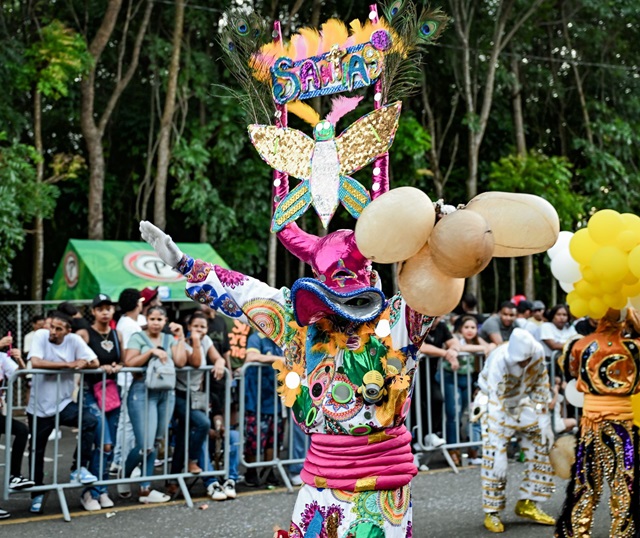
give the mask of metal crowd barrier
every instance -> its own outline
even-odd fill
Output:
[[[296,439],[294,428],[298,428],[293,419],[292,412],[282,405],[277,390],[277,382],[275,372],[273,376],[274,380],[273,397],[273,443],[271,447],[274,457],[270,460],[264,460],[260,449],[262,437],[262,432],[260,426],[260,420],[262,416],[262,408],[264,404],[262,396],[262,368],[273,369],[272,365],[267,363],[251,362],[243,365],[239,379],[240,385],[239,410],[240,424],[240,446],[244,448],[246,433],[245,425],[246,413],[246,373],[249,368],[259,368],[256,401],[257,447],[256,462],[247,462],[243,449],[240,462],[246,469],[255,468],[277,469],[282,481],[289,492],[293,492],[293,487],[285,467],[291,465],[302,464],[309,445],[309,436],[305,435],[304,447],[300,447],[300,441]],[[283,454],[282,445],[284,444],[278,435],[278,420],[285,422],[284,435],[287,439],[287,451]]]
[[[152,475],[104,480],[99,479],[104,475],[104,458],[100,459],[98,481],[84,485],[64,478],[69,475],[59,471],[59,438],[54,438],[52,483],[21,490],[20,492],[47,493],[53,491],[57,493],[64,519],[70,522],[70,516],[65,494],[66,489],[104,485],[131,484],[149,481],[157,481],[176,480],[188,506],[194,507],[186,480],[216,476],[223,478],[228,474],[229,464],[230,436],[226,434],[224,442],[224,458],[222,468],[196,475],[186,472],[172,474],[169,470],[169,460],[165,457],[161,472]],[[106,379],[105,371],[99,369],[83,370],[75,372],[54,371],[44,369],[18,370],[9,378],[7,389],[7,418],[14,416],[13,395],[17,380],[26,375],[44,375],[56,377],[57,400],[59,400],[60,380],[61,376],[79,374],[80,378],[80,390],[78,390],[78,433],[76,447],[78,458],[78,467],[81,467],[82,441],[81,429],[84,410],[84,395],[83,386],[84,376],[88,374],[101,374]],[[10,468],[11,427],[11,420],[7,420],[5,434],[6,446],[4,463],[5,469],[3,485],[3,499],[8,501],[9,495],[16,492],[9,488],[10,475],[6,471]],[[231,380],[229,372],[225,370],[226,379],[225,386],[226,391],[224,421],[226,432],[230,431],[230,394]],[[34,423],[30,448],[30,476],[34,476],[35,464],[35,452],[36,440],[33,436],[37,428],[38,417],[34,416]],[[185,423],[185,470],[188,460],[189,434],[190,430],[189,413],[187,413]],[[163,438],[165,448],[170,446],[169,425],[171,417],[164,417],[168,419]],[[102,429],[100,447],[104,446],[105,423],[105,413],[103,409],[101,416]],[[121,413],[127,413],[127,395],[122,393]],[[148,452],[153,447],[144,446],[142,468],[146,467]],[[145,369],[139,368],[122,368],[122,372],[139,373]],[[60,428],[60,417],[58,412],[55,416],[55,432]],[[210,375],[206,375],[206,390],[208,403]],[[187,373],[189,379],[193,368],[187,367],[179,370]],[[201,369],[210,372],[214,366],[209,365]],[[33,398],[37,399],[37,388],[34,387]],[[125,443],[124,437],[117,440]],[[187,400],[187,410],[191,405]],[[147,410],[145,406],[145,424]],[[145,386],[145,397],[148,392]],[[123,469],[125,456],[123,454]]]
[[[459,357],[474,356],[474,372],[469,371],[463,374],[452,372],[453,388],[456,401],[454,422],[456,434],[454,440],[446,437],[445,372],[442,361],[438,358],[423,356],[418,367],[425,372],[416,374],[413,398],[414,407],[407,417],[407,427],[414,433],[414,447],[425,453],[440,451],[453,472],[459,472],[448,450],[481,446],[481,441],[472,440],[472,425],[468,420],[474,389],[474,382],[482,367],[484,360],[484,355],[460,353]],[[239,386],[238,416],[240,464],[246,468],[266,471],[276,470],[289,492],[294,491],[285,466],[302,465],[309,442],[307,435],[302,446],[290,411],[283,406],[277,393],[277,380],[273,374],[273,419],[274,427],[272,449],[274,458],[266,460],[260,449],[263,434],[260,425],[263,414],[262,375],[258,375],[256,390],[256,420],[257,450],[255,462],[247,461],[243,448],[246,440],[246,374],[249,368],[272,368],[272,364],[258,363],[246,363],[241,369],[239,378],[235,379],[225,369],[225,390],[224,423],[226,433],[231,430],[231,386],[237,382]],[[90,485],[105,485],[132,484],[147,481],[177,480],[188,507],[193,505],[186,480],[215,476],[222,478],[226,477],[230,468],[230,435],[225,435],[223,463],[219,469],[195,475],[185,472],[172,474],[166,457],[160,473],[147,477],[143,476],[103,480],[99,480]],[[65,520],[71,521],[64,490],[86,486],[64,479],[66,475],[59,470],[59,438],[54,438],[52,483],[34,487],[20,492],[57,492]],[[7,417],[13,417],[16,407],[14,396],[19,381],[28,375],[40,375],[55,376],[57,380],[56,390],[60,390],[60,377],[75,372],[32,369],[17,371],[9,378],[7,388]],[[442,419],[441,424],[434,424],[431,394],[433,389],[430,373],[431,361],[438,361],[439,385],[443,398],[441,405]],[[9,489],[9,478],[11,435],[11,421],[7,420],[5,435],[6,448],[4,462],[3,499],[8,500],[10,494],[16,493]],[[81,454],[81,429],[84,393],[82,389],[84,374],[101,374],[105,380],[107,375],[101,370],[79,370],[80,388],[78,392],[79,422],[76,449]],[[187,469],[189,449],[189,412],[184,423],[185,449],[183,467]],[[435,447],[424,442],[426,434],[443,433],[445,444]],[[459,381],[463,375],[466,379],[468,389],[465,401],[459,401]],[[35,439],[32,440],[30,474],[34,472]],[[171,445],[168,425],[163,436],[165,448]],[[127,394],[122,394],[121,413],[127,413]],[[103,410],[102,416],[101,447],[104,440],[105,414]],[[286,427],[281,437],[278,431],[278,421],[284,421]],[[143,372],[144,368],[123,368],[122,372]],[[211,376],[206,374],[206,393],[208,399]],[[99,477],[103,476],[105,459],[101,459]],[[189,366],[178,370],[190,374],[195,370]],[[55,429],[60,428],[59,415],[55,415]],[[147,451],[144,449],[142,466],[146,465]],[[208,365],[202,368],[210,373],[214,366]],[[550,362],[550,371],[555,372],[554,360]],[[124,446],[124,433],[118,440]],[[426,402],[421,401],[423,392],[426,396]],[[423,380],[427,384],[422,391]]]

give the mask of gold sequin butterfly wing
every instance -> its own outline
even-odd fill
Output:
[[[295,129],[253,124],[247,128],[252,142],[263,160],[273,168],[294,177],[305,180],[311,177],[311,161],[315,145],[314,140]]]
[[[375,110],[362,117],[342,132],[340,136],[336,138],[337,151],[340,164],[341,175],[347,176],[371,163],[378,157],[388,151],[392,144],[398,125],[402,102],[398,101]]]

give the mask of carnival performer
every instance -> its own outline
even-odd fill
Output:
[[[571,480],[568,485],[564,506],[556,526],[555,537],[590,537],[595,512],[606,480],[611,492],[610,506],[611,520],[609,536],[620,538],[633,537],[639,530],[640,506],[638,460],[638,429],[633,423],[632,395],[640,392],[640,355],[638,349],[638,341],[624,336],[624,322],[619,321],[620,311],[611,309],[600,320],[594,333],[568,341],[558,361],[567,379],[577,379],[576,389],[584,394],[584,404]],[[640,325],[637,312],[629,308],[626,316],[637,332]]]
[[[506,505],[505,493],[508,463],[507,446],[513,436],[518,434],[526,460],[524,475],[515,509],[517,515],[545,525],[553,525],[556,521],[538,506],[538,502],[548,500],[554,490],[553,473],[548,454],[554,439],[548,405],[550,394],[548,375],[544,361],[544,352],[542,346],[527,330],[515,328],[508,342],[495,349],[489,356],[479,378],[480,389],[488,400],[482,419],[483,456],[482,475],[484,527],[494,533],[504,532],[504,526],[500,516]]]
[[[329,537],[365,535],[372,537],[411,537],[410,480],[417,474],[410,448],[411,435],[403,424],[410,405],[410,389],[416,365],[415,355],[433,319],[410,310],[399,294],[388,301],[375,285],[376,274],[357,248],[352,230],[339,230],[319,239],[290,224],[279,235],[291,241],[295,238],[308,255],[316,277],[298,279],[291,289],[275,289],[253,278],[189,257],[180,251],[170,237],[149,222],[141,222],[142,238],[151,244],[164,262],[178,270],[187,277],[187,294],[194,300],[211,305],[227,315],[251,324],[284,349],[285,359],[274,366],[279,370],[280,391],[286,405],[291,407],[296,421],[311,437],[311,445],[301,474],[304,484],[299,493],[288,536],[325,535]]]

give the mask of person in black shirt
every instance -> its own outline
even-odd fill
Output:
[[[88,413],[98,420],[94,442],[95,446],[89,468],[90,472],[104,480],[108,480],[110,466],[113,460],[113,446],[115,445],[117,428],[120,412],[120,400],[115,377],[122,366],[121,362],[123,345],[119,333],[110,326],[115,310],[114,304],[108,295],[100,294],[93,299],[91,311],[94,317],[93,324],[87,329],[88,345],[97,356],[101,368],[107,374],[88,374],[84,376],[84,413]],[[107,486],[91,486],[83,491],[80,501],[86,510],[91,511],[112,507],[115,503],[109,498]],[[102,412],[103,404],[105,409],[104,416]],[[100,474],[102,463],[102,476]]]
[[[459,366],[457,357],[460,345],[458,341],[452,334],[444,320],[440,317],[435,320],[419,351],[428,357],[422,360],[419,369],[421,392],[423,432],[426,432],[424,442],[425,446],[440,446],[446,442],[442,439],[443,421],[443,404],[444,400],[440,385],[436,380],[436,374],[438,370],[439,357],[450,363],[453,370],[457,370]],[[429,414],[428,403],[430,403],[431,411]]]

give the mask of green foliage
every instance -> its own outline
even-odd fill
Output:
[[[27,49],[26,54],[27,61],[23,68],[22,84],[27,87],[34,83],[41,94],[54,99],[67,96],[69,92],[69,86],[90,69],[93,59],[87,48],[84,38],[59,21],[55,20],[41,29],[40,39]]]
[[[530,151],[527,156],[510,155],[491,164],[491,171],[488,178],[488,186],[489,190],[536,194],[545,199],[553,205],[558,213],[562,229],[572,230],[576,222],[583,218],[585,199],[572,188],[571,182],[572,178],[571,165],[566,158],[554,156],[550,157],[536,151]]]
[[[49,217],[53,212],[58,191],[55,186],[45,183],[37,183],[36,178],[36,164],[40,158],[33,147],[13,141],[8,141],[5,133],[0,133],[0,281],[6,281],[12,274],[12,261],[24,244],[26,235],[25,224],[29,223],[35,216]]]
[[[390,161],[392,170],[394,187],[403,186],[413,186],[425,188],[421,176],[425,176],[425,171],[428,167],[428,157],[427,153],[431,148],[431,138],[429,132],[425,129],[411,112],[411,110],[403,114],[390,151]]]

